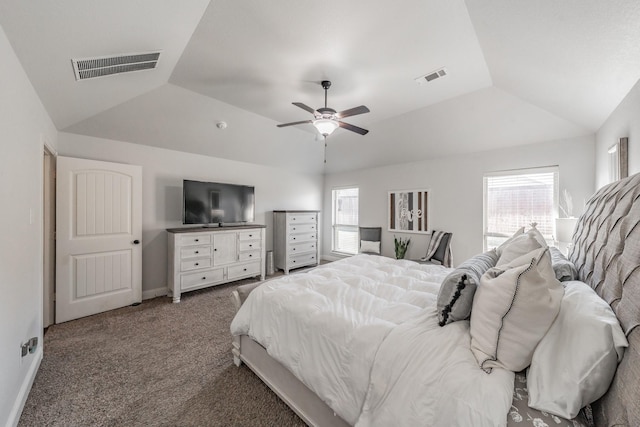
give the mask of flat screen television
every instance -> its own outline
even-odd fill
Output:
[[[229,225],[253,222],[255,210],[254,187],[250,186],[222,183],[183,180],[183,224],[218,225]]]

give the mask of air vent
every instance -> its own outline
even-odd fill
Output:
[[[428,82],[432,82],[432,81],[445,76],[448,74],[447,69],[443,67],[443,68],[434,71],[422,76],[415,79],[419,84],[423,84]]]
[[[150,52],[146,53],[129,54],[116,56],[87,58],[81,59],[72,59],[73,68],[76,80],[81,80],[122,73],[135,71],[152,69],[156,67],[159,58],[160,52]]]

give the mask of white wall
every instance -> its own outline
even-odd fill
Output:
[[[640,172],[640,81],[639,81],[600,128],[596,135],[596,188],[600,188],[609,182],[608,175],[608,148],[614,144],[622,137],[628,137],[628,167],[629,175]]]
[[[1,241],[0,246],[0,313],[0,426],[16,425],[42,356],[43,319],[42,294],[42,268],[43,264],[42,221],[43,139],[55,148],[56,140],[56,131],[49,117],[35,92],[4,33],[0,27],[0,117],[0,198],[2,205],[0,228]],[[20,354],[20,345],[31,337],[38,337],[40,343],[37,352],[22,358]]]
[[[430,189],[430,228],[453,232],[452,248],[455,265],[483,250],[483,176],[485,172],[556,165],[559,166],[560,191],[569,190],[573,198],[576,214],[581,213],[585,201],[594,191],[594,136],[566,140],[540,143],[453,157],[447,157],[392,166],[328,175],[325,179],[324,219],[323,224],[324,255],[330,258],[331,226],[331,190],[336,187],[355,186],[359,187],[360,204],[359,211],[361,226],[383,226],[382,251],[385,256],[394,256],[393,244],[394,236],[411,237],[411,242],[406,259],[424,257],[429,236],[424,234],[396,233],[387,231],[387,203],[388,191],[407,189]]]
[[[303,175],[263,166],[130,143],[65,133],[59,133],[58,150],[60,155],[139,165],[143,166],[143,297],[148,298],[166,293],[167,279],[167,237],[166,228],[182,227],[182,179],[191,179],[251,185],[255,186],[256,206],[255,223],[267,224],[267,250],[272,250],[272,211],[283,209],[302,209],[319,210],[322,206],[322,193],[323,179],[321,175]]]

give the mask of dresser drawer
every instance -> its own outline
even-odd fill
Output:
[[[306,253],[308,254],[294,255],[290,256],[289,260],[290,268],[294,268],[311,264],[317,264],[317,255],[314,253]]]
[[[211,244],[212,238],[211,234],[200,234],[186,233],[183,235],[179,235],[177,240],[180,246],[195,245],[202,245]]]
[[[289,227],[289,231],[291,234],[296,233],[303,233],[314,232],[318,229],[316,224],[290,224]]]
[[[189,260],[181,262],[181,271],[186,271],[198,269],[208,268],[212,266],[212,262],[211,258],[199,258],[197,259]]]
[[[206,257],[211,255],[212,252],[210,244],[209,246],[191,246],[185,247],[180,249],[180,257],[182,260],[191,258],[200,257]]]
[[[252,251],[240,252],[238,260],[241,261],[245,261],[259,259],[261,258],[261,254],[260,250],[256,250]]]
[[[260,240],[261,238],[261,231],[257,231],[253,230],[255,231],[249,231],[239,232],[238,235],[239,241],[256,240]]]
[[[232,266],[228,267],[228,279],[232,279],[242,277],[244,276],[257,275],[261,273],[261,264],[259,260],[255,262],[247,263],[242,265]]]
[[[316,241],[317,237],[316,233],[314,232],[308,232],[310,233],[305,233],[293,234],[289,236],[289,242],[292,243],[305,242],[312,241]]]
[[[313,252],[314,254],[317,250],[317,244],[314,240],[309,242],[301,243],[294,244],[290,246],[290,254],[293,255],[304,253]]]
[[[239,244],[239,250],[242,251],[247,251],[259,249],[261,248],[261,242],[259,241],[240,241]]]
[[[317,213],[292,213],[287,215],[287,224],[292,225],[290,224],[305,223],[310,223],[317,222]]]
[[[222,281],[224,278],[224,272],[222,268],[218,269],[214,269],[196,272],[195,273],[183,274],[181,277],[181,289],[184,290],[194,287]]]

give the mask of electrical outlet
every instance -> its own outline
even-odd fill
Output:
[[[21,358],[26,356],[28,354],[29,350],[29,343],[27,342],[28,343],[21,344],[20,348],[21,352]]]
[[[28,352],[32,354],[36,351],[38,343],[38,337],[33,337],[29,340],[28,345]]]

